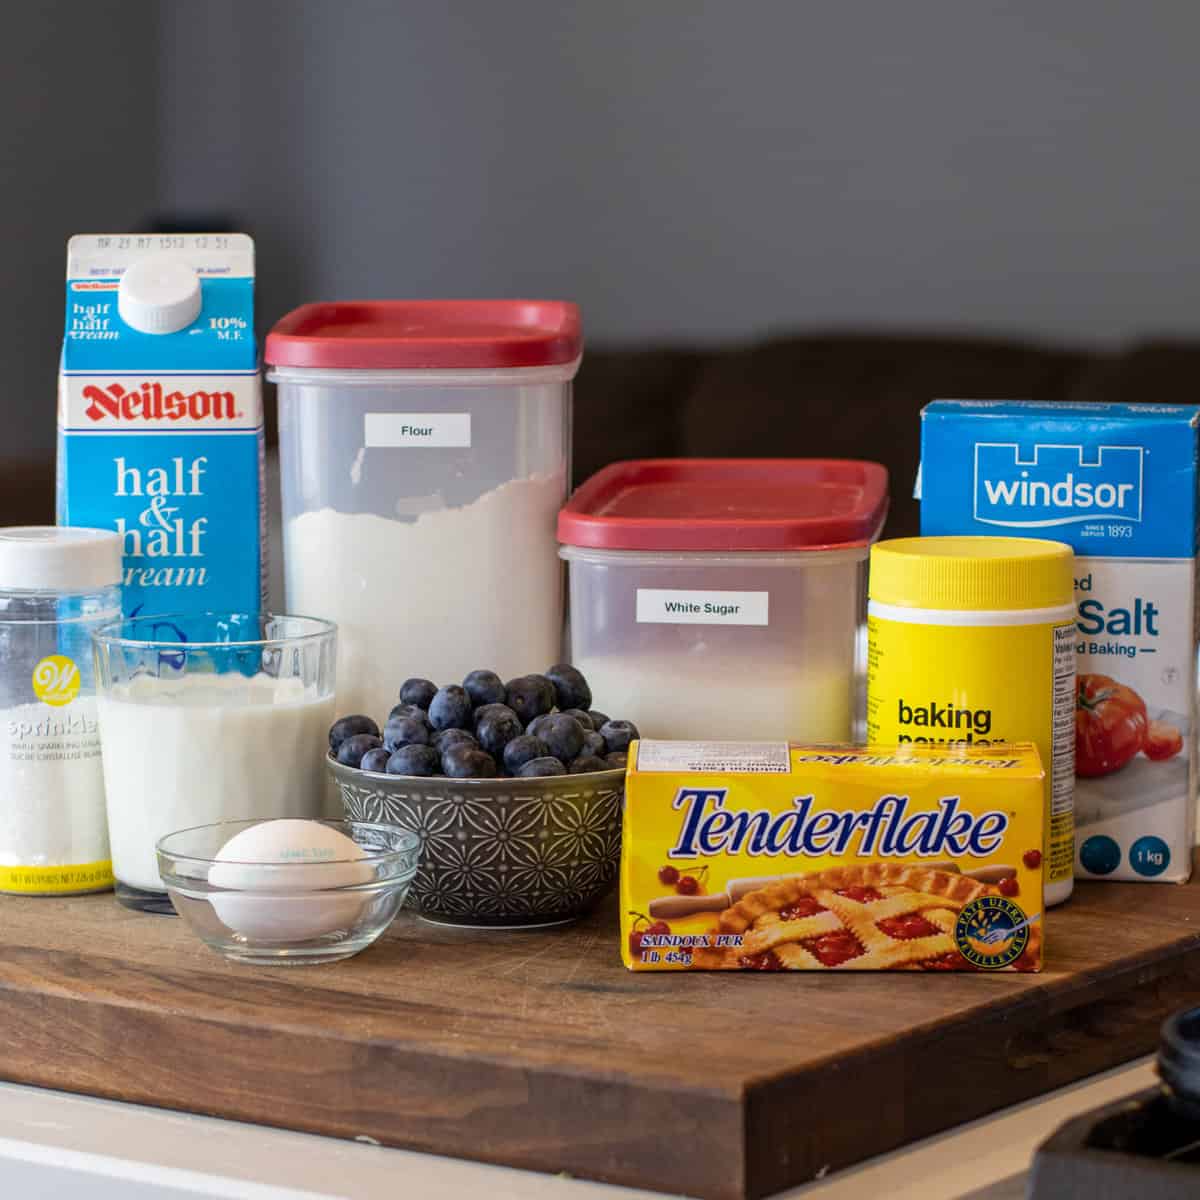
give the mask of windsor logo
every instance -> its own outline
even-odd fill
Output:
[[[1017,443],[977,443],[975,447],[974,482],[974,519],[985,524],[1027,528],[1058,526],[1098,519],[1140,522],[1142,518],[1143,447],[1133,446],[1103,446],[1087,453],[1082,445],[1036,444],[1024,458]]]

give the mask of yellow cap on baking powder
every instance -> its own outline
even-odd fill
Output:
[[[1069,545],[1051,540],[979,536],[932,536],[881,541],[872,547],[870,558],[869,595],[874,602],[898,607],[943,610],[1024,610],[1057,607],[1074,603],[1074,554]]]

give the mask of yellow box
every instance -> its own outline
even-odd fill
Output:
[[[871,970],[875,969],[1040,971],[1043,948],[1043,768],[1034,745],[872,748],[805,747],[787,744],[641,741],[631,747],[626,787],[620,881],[623,961],[631,969]]]

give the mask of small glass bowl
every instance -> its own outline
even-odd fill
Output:
[[[316,862],[221,862],[225,885],[209,881],[219,850],[238,833],[264,823],[264,819],[221,822],[172,832],[159,840],[156,849],[159,873],[175,909],[185,922],[209,947],[233,961],[261,965],[304,965],[336,961],[354,955],[376,940],[400,910],[418,868],[420,837],[410,831],[379,823],[331,819],[319,822],[351,838],[365,850],[364,858]]]

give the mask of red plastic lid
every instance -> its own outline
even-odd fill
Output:
[[[558,539],[566,545],[611,550],[688,551],[785,551],[847,548],[871,543],[881,530],[888,503],[886,468],[874,462],[830,459],[657,459],[614,463],[595,474],[576,491],[558,516]]]
[[[579,306],[569,302],[525,300],[430,300],[426,301],[349,301],[303,305],[284,316],[267,335],[264,357],[269,365],[310,368],[392,369],[515,368],[567,364],[579,357],[583,346]]]

